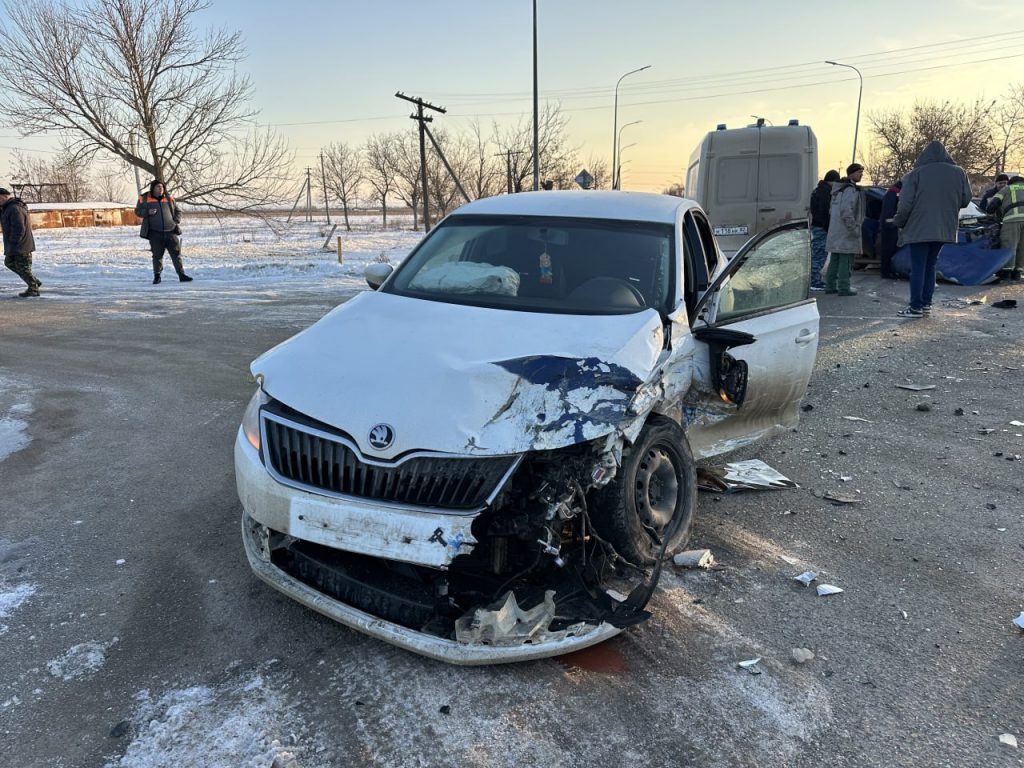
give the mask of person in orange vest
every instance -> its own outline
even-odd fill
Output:
[[[1020,280],[1024,269],[1024,177],[1014,176],[1003,189],[994,194],[988,203],[987,212],[995,214],[1001,219],[1001,247],[1011,251],[1010,257],[1002,271],[1003,275],[1011,280]]]
[[[141,196],[135,208],[135,214],[142,219],[140,237],[149,241],[151,250],[154,276],[152,283],[160,284],[164,252],[169,254],[180,282],[190,282],[194,279],[185,273],[180,254],[180,212],[173,198],[167,194],[163,182],[155,179],[151,184],[148,194]]]

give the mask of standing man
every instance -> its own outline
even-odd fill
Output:
[[[887,279],[897,279],[897,275],[892,266],[892,259],[898,247],[898,229],[892,221],[898,208],[899,194],[902,187],[902,181],[897,180],[882,197],[879,219],[880,226],[879,245],[880,277]]]
[[[185,274],[180,256],[180,212],[173,198],[165,194],[164,183],[155,179],[150,186],[149,193],[140,197],[134,212],[142,221],[140,236],[149,240],[152,254],[154,276],[153,285],[160,284],[164,251],[168,252],[180,282],[190,282],[193,278]]]
[[[992,197],[1003,190],[1008,185],[1009,179],[1008,175],[1004,173],[999,173],[994,180],[994,185],[985,191],[978,205],[979,209],[983,212],[987,211],[989,203]]]
[[[1001,220],[1000,246],[1010,250],[1012,254],[1002,270],[1012,280],[1020,280],[1024,269],[1024,177],[1014,176],[1005,188],[994,194],[988,204],[988,212],[996,214]]]
[[[812,244],[811,279],[810,290],[817,292],[824,291],[826,287],[821,273],[827,257],[826,239],[829,225],[831,198],[833,184],[841,179],[837,170],[829,170],[813,191],[810,200]]]
[[[943,244],[957,242],[959,211],[971,202],[972,192],[966,173],[955,164],[940,141],[932,141],[924,149],[912,169],[904,178],[894,222],[899,229],[899,245],[909,245],[911,260],[910,305],[896,314],[905,318],[920,318],[931,311],[935,283],[937,258]]]
[[[32,257],[35,247],[29,214],[27,208],[21,199],[13,197],[8,189],[0,188],[0,225],[3,231],[3,241],[5,258],[4,262],[5,266],[19,276],[27,285],[27,290],[17,295],[23,298],[38,297],[41,283],[32,272]]]
[[[826,293],[837,293],[841,296],[853,296],[857,293],[850,285],[854,258],[862,252],[862,226],[865,214],[862,193],[856,185],[863,177],[863,166],[854,162],[847,169],[847,177],[833,185],[830,207],[830,217],[826,243],[830,256],[826,280]]]

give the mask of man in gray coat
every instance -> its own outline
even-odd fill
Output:
[[[173,198],[167,194],[163,183],[157,179],[151,183],[149,193],[140,197],[134,212],[142,221],[140,236],[148,240],[151,248],[154,275],[153,284],[160,284],[164,252],[168,252],[180,282],[189,282],[193,279],[185,273],[180,255],[180,212]]]
[[[27,208],[21,199],[13,197],[8,189],[0,188],[0,226],[3,230],[3,241],[5,258],[4,262],[5,266],[19,276],[27,285],[27,290],[17,295],[23,298],[38,297],[41,283],[32,273],[32,257],[35,247],[29,214]]]
[[[863,198],[860,189],[856,186],[863,176],[863,166],[855,163],[847,167],[847,177],[833,184],[826,247],[830,254],[826,278],[825,293],[837,293],[841,296],[854,296],[857,292],[851,288],[850,281],[854,259],[862,250],[862,226],[865,214]]]
[[[899,202],[893,222],[900,230],[899,245],[909,245],[911,261],[910,302],[908,307],[897,312],[902,318],[919,318],[930,312],[935,284],[937,258],[943,244],[957,242],[960,210],[971,202],[972,192],[966,173],[955,164],[940,141],[932,141],[925,147],[913,168],[903,179]]]

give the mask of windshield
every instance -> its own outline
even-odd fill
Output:
[[[398,269],[383,291],[432,300],[514,310],[582,314],[630,313],[651,307],[665,314],[671,311],[674,252],[673,226],[667,224],[554,217],[486,216],[451,216],[438,226]]]

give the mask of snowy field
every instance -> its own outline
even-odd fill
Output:
[[[41,229],[35,232],[34,272],[42,282],[43,297],[102,302],[153,296],[162,297],[216,293],[219,300],[243,300],[253,294],[283,290],[334,294],[366,288],[362,273],[367,264],[382,258],[397,265],[423,235],[412,230],[409,217],[389,217],[389,229],[381,229],[379,217],[358,217],[352,220],[353,231],[347,232],[340,225],[329,242],[329,250],[322,249],[330,228],[323,222],[293,222],[277,232],[258,220],[242,217],[214,218],[186,216],[182,223],[182,254],[186,270],[196,281],[188,285],[178,284],[169,257],[164,258],[164,285],[151,286],[152,270],[148,242],[138,237],[138,227]],[[24,288],[14,274],[6,273],[0,289]],[[342,237],[344,264],[337,263],[336,237]]]

